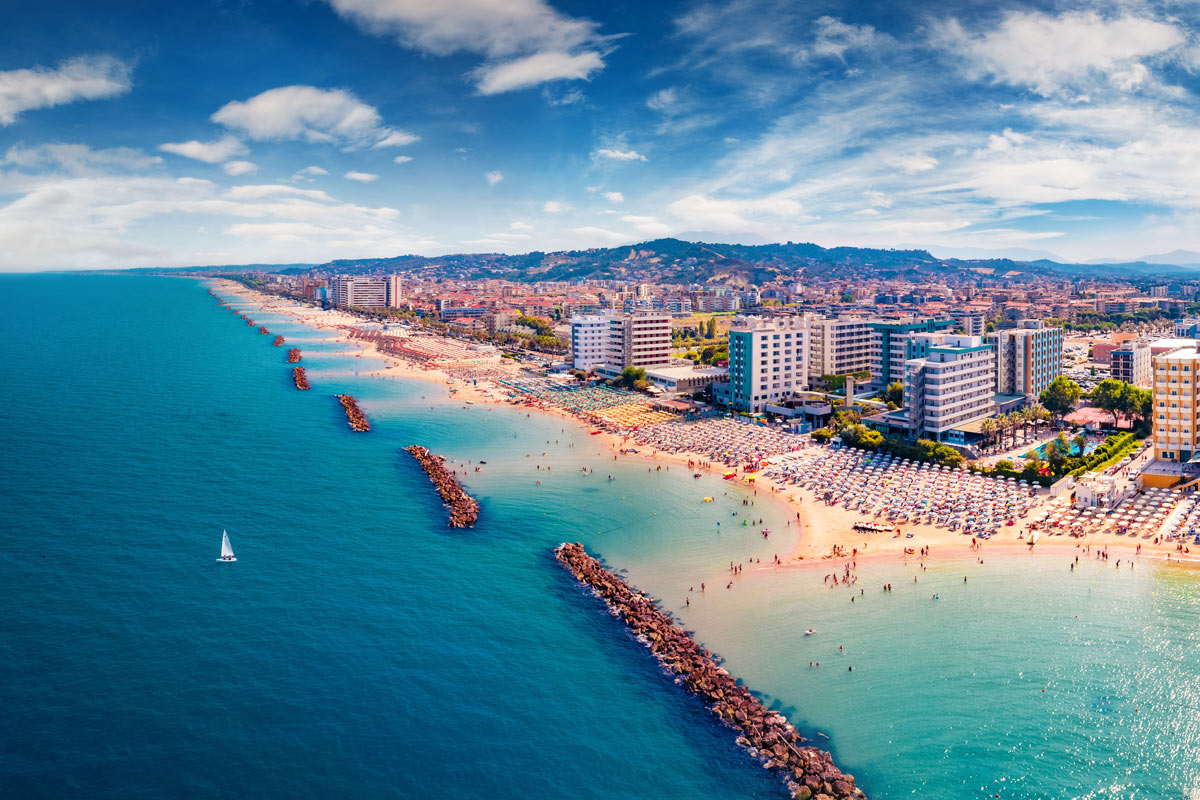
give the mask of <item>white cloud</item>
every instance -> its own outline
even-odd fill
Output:
[[[164,143],[158,147],[162,151],[211,164],[221,163],[236,155],[240,155],[248,152],[246,146],[234,136],[228,136],[209,142],[202,142],[195,140],[178,143]]]
[[[1145,82],[1150,73],[1141,60],[1160,55],[1184,43],[1187,37],[1176,24],[1130,14],[1107,19],[1094,11],[1074,11],[1056,15],[1039,12],[1009,11],[997,27],[981,33],[968,33],[955,18],[939,24],[934,28],[934,43],[963,60],[966,73],[973,79],[989,77],[998,82],[1016,86],[1028,86],[1047,98],[1066,89],[1084,87],[1098,77],[1107,79],[1110,84],[1127,91]]]
[[[404,164],[412,161],[414,159],[410,156],[404,155],[400,155],[393,158],[394,163],[399,164]]]
[[[210,181],[191,178],[171,179],[159,176],[115,176],[59,177],[27,179],[16,199],[0,207],[0,269],[26,269],[149,266],[236,263],[251,261],[270,263],[328,260],[353,254],[367,256],[427,251],[440,245],[424,237],[415,237],[396,224],[400,212],[387,207],[373,208],[336,201],[323,193],[292,186],[238,186],[227,190]],[[188,234],[174,226],[167,236],[157,226],[158,218],[191,219],[196,220],[192,230],[244,223],[315,225],[292,247],[277,241],[238,240],[227,244],[210,234]],[[2,177],[6,190],[12,189],[11,174]],[[294,227],[290,234],[299,235],[302,229]]]
[[[121,147],[102,149],[94,149],[84,144],[51,143],[28,147],[19,144],[12,147],[5,153],[3,162],[24,169],[35,169],[45,167],[59,168],[73,174],[84,174],[103,171],[119,171],[126,172],[147,170],[162,163],[162,157],[148,155],[139,149]]]
[[[565,205],[558,201],[546,201],[543,207],[544,211],[548,213],[555,214],[559,213],[565,210]]]
[[[616,191],[611,191],[603,193],[603,197],[610,202],[616,204],[623,203],[625,198],[622,192]]]
[[[629,236],[625,234],[594,226],[584,226],[571,229],[576,233],[586,237],[590,240],[601,240],[614,243],[626,242],[630,240]]]
[[[693,194],[679,199],[669,204],[668,210],[691,227],[696,227],[723,233],[740,233],[751,232],[768,235],[785,220],[793,223],[805,221],[801,204],[786,195],[778,194],[749,199],[720,198],[702,194]]]
[[[834,57],[843,60],[848,50],[862,50],[879,47],[881,43],[889,38],[880,34],[870,25],[856,26],[830,16],[822,16],[814,22],[816,37],[811,49],[811,53],[818,56]]]
[[[326,90],[310,86],[294,85],[269,90],[247,100],[228,103],[211,116],[213,121],[238,131],[255,140],[296,140],[334,144],[345,148],[399,146],[419,140],[415,135],[384,126],[379,112],[350,93],[340,89]]]
[[[362,183],[370,183],[378,180],[379,176],[375,174],[357,171],[349,171],[343,176],[347,179]]]
[[[290,180],[294,182],[311,182],[316,176],[327,175],[328,171],[319,166],[313,165],[304,168],[298,171],[291,176]]]
[[[61,62],[54,68],[39,67],[0,71],[0,125],[11,125],[21,112],[65,104],[80,100],[91,100],[111,97],[127,93],[131,87],[131,65],[110,56],[82,56]]]
[[[586,97],[583,91],[577,88],[573,88],[569,90],[557,93],[547,87],[542,90],[542,98],[551,106],[566,106],[578,104],[585,101]]]
[[[573,54],[564,52],[546,51],[496,65],[485,66],[476,71],[477,87],[480,94],[491,95],[529,87],[550,81],[586,79],[605,65],[599,53],[590,51]]]
[[[484,176],[489,186],[494,186],[503,181],[503,176],[501,172],[497,171],[488,171]]]
[[[672,231],[671,227],[660,221],[658,217],[642,215],[624,215],[619,218],[621,222],[632,225],[638,231],[644,234],[656,236],[662,236],[669,235]]]
[[[924,153],[913,153],[893,157],[889,160],[890,164],[902,170],[907,174],[913,175],[935,169],[939,163],[937,158]]]
[[[255,173],[258,168],[256,164],[246,161],[236,160],[225,163],[222,168],[225,173],[231,176],[238,176]]]
[[[518,220],[512,222],[509,226],[511,230],[520,231],[530,231],[535,230],[533,226],[523,221]]]
[[[326,0],[342,15],[373,34],[394,35],[404,45],[440,56],[466,51],[487,57],[489,63],[473,72],[480,93],[491,94],[532,86],[550,80],[585,78],[603,66],[601,52],[606,46],[604,37],[598,35],[596,22],[565,15],[541,0]]]
[[[677,108],[681,102],[680,90],[676,87],[667,87],[656,92],[647,99],[646,104],[648,108],[658,111],[667,111]]]
[[[608,148],[602,148],[595,151],[593,156],[597,158],[602,158],[623,161],[639,161],[644,162],[648,160],[645,156],[634,150],[623,150]]]

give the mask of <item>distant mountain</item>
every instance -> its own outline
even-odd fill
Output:
[[[1152,264],[1160,264],[1182,266],[1195,266],[1200,265],[1200,252],[1184,250],[1175,250],[1164,254],[1144,256],[1135,260],[1142,261]]]
[[[346,273],[393,271],[415,271],[429,278],[448,277],[469,278],[494,277],[520,281],[567,281],[579,279],[609,279],[633,282],[700,283],[759,285],[781,279],[796,279],[803,275],[852,279],[859,276],[898,275],[915,271],[941,271],[955,268],[923,250],[898,250],[846,247],[825,248],[811,243],[731,244],[664,238],[625,246],[545,253],[505,254],[457,254],[435,257],[406,255],[395,258],[333,261],[323,267]]]
[[[994,250],[981,248],[959,247],[925,246],[924,248],[941,258],[961,260],[994,259],[1006,259],[1018,262],[1030,263],[1042,260],[1060,263],[1068,263],[1068,259],[1063,258],[1051,252],[1018,247]]]

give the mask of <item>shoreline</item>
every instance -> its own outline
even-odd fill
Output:
[[[755,471],[752,484],[746,483],[741,467],[711,464],[703,454],[691,452],[666,452],[636,442],[557,407],[499,396],[506,389],[487,377],[477,379],[479,385],[457,378],[440,367],[419,366],[382,351],[372,342],[352,338],[347,330],[362,321],[341,311],[321,311],[321,315],[333,315],[333,336],[323,336],[319,341],[342,343],[391,365],[358,373],[363,376],[382,378],[408,378],[446,387],[451,401],[462,404],[505,405],[553,415],[573,424],[599,441],[600,449],[615,457],[634,459],[660,468],[695,464],[694,471],[709,475],[718,470],[738,472],[738,478],[728,482],[745,496],[775,502],[790,522],[784,533],[790,539],[780,551],[782,564],[757,565],[752,571],[815,567],[839,560],[881,561],[889,558],[904,562],[911,556],[904,549],[929,550],[924,562],[932,566],[944,557],[957,558],[973,553],[1028,552],[1026,527],[1043,509],[1037,505],[1018,520],[1010,540],[1004,536],[1005,527],[990,540],[979,540],[979,550],[973,550],[967,537],[955,531],[926,524],[902,523],[901,537],[855,532],[852,524],[873,518],[822,502],[812,490],[775,480]],[[1115,558],[1145,558],[1172,564],[1200,567],[1200,553],[1179,554],[1165,540],[1155,546],[1150,539],[1134,541],[1114,533],[1091,533],[1080,539],[1044,531],[1030,554],[1059,555],[1105,550]],[[222,302],[235,303],[228,295],[256,305],[262,312],[283,314],[324,334],[332,329],[299,312],[304,307],[292,300],[262,293],[225,279],[203,279],[222,290]],[[519,369],[512,365],[502,365],[519,378]],[[809,445],[798,452],[818,446]]]

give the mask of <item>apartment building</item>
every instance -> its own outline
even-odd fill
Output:
[[[808,389],[808,374],[807,359],[810,349],[808,338],[810,331],[806,319],[799,317],[736,317],[729,330],[729,391],[730,403],[734,410],[753,413],[764,411],[765,405],[789,399],[794,392]]]
[[[397,275],[392,275],[387,280],[387,306],[390,308],[400,308],[404,297],[403,290],[403,280],[401,276]]]
[[[1041,320],[1020,320],[1016,328],[999,330],[987,334],[986,339],[996,349],[997,379],[997,392],[1001,394],[1023,396],[1030,400],[1035,399],[1057,377],[1062,373],[1062,362],[1064,334],[1062,328],[1046,326]]]
[[[872,345],[874,332],[871,326],[872,320],[856,317],[839,316],[835,318],[808,317],[807,322],[809,330],[809,361],[807,368],[809,377],[816,378],[825,375],[841,375],[870,369]]]
[[[1110,352],[1110,363],[1111,377],[1144,388],[1150,388],[1152,379],[1152,352],[1150,344],[1144,341],[1128,341]]]
[[[383,309],[387,307],[389,283],[387,279],[381,278],[340,276],[334,279],[333,292],[333,302],[337,305],[367,309]]]
[[[913,333],[948,332],[956,323],[951,319],[940,320],[931,317],[923,319],[913,317],[901,320],[868,323],[872,333],[869,368],[872,377],[870,386],[876,390],[885,389],[891,382],[905,380],[905,363],[908,358],[908,340]]]
[[[612,313],[576,316],[571,318],[571,344],[572,362],[575,368],[587,371],[603,365],[621,370],[628,366],[649,367],[670,363],[671,315],[665,312],[635,312],[631,314]]]
[[[959,310],[949,312],[950,317],[955,323],[959,334],[971,336],[984,336],[986,323],[983,312]]]
[[[1193,340],[1191,346],[1183,347],[1153,357],[1153,378],[1154,446],[1156,459],[1186,463],[1196,454],[1198,433],[1197,420],[1197,377],[1200,372],[1200,355]]]
[[[944,440],[949,432],[993,415],[996,390],[996,356],[994,347],[980,337],[940,334],[913,334],[910,339],[910,349],[923,355],[907,360],[904,396],[905,412],[910,430],[915,437]]]

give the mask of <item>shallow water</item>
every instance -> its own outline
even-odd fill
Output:
[[[661,675],[641,648],[551,558],[554,543],[577,539],[665,602],[739,676],[832,751],[873,797],[1184,798],[1200,788],[1199,589],[1193,572],[1141,562],[1132,572],[1087,562],[1073,575],[1062,558],[998,557],[922,571],[898,561],[862,565],[855,603],[848,588],[826,589],[819,570],[745,571],[728,590],[728,563],[790,551],[784,512],[714,477],[694,480],[681,468],[647,473],[644,461],[610,459],[587,434],[551,416],[446,402],[442,385],[356,376],[380,363],[351,352],[280,316],[254,312],[256,321],[292,340],[281,349],[218,306],[195,281],[130,277],[32,276],[0,279],[0,442],[6,613],[0,619],[0,681],[7,691],[0,730],[0,777],[15,796],[237,796],[782,797],[782,786],[732,745],[732,735]],[[446,530],[444,510],[417,465],[399,449],[413,442],[470,465],[463,481],[482,503],[481,524],[471,531]],[[356,394],[375,428],[365,436],[350,433],[333,393]],[[313,390],[295,391],[284,354],[301,345]],[[228,527],[239,562],[215,564],[222,526]],[[763,541],[756,518],[776,532]]]

